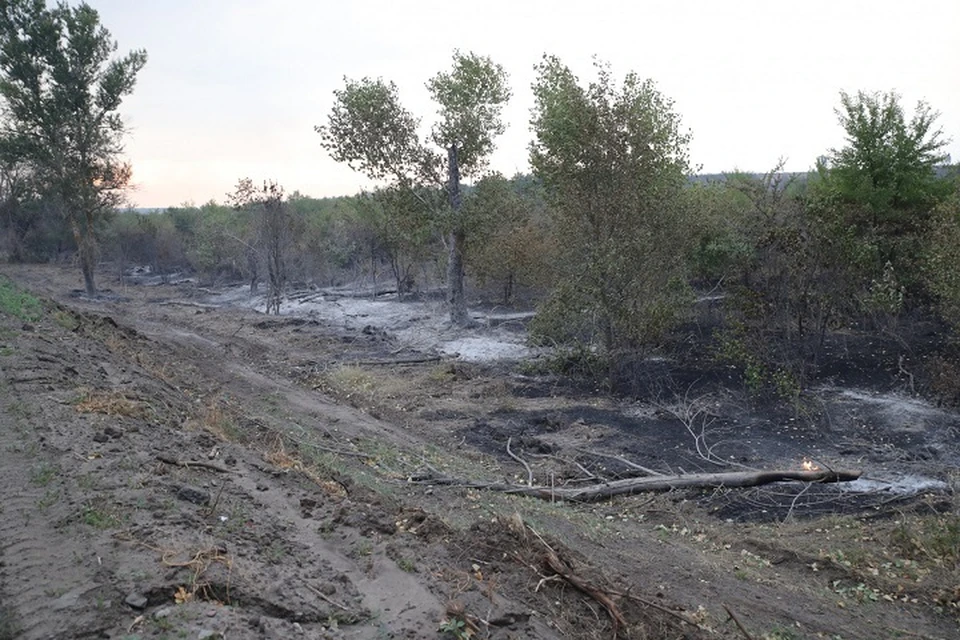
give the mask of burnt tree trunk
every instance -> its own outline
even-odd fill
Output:
[[[451,145],[448,151],[448,192],[450,205],[453,212],[453,228],[449,236],[449,254],[447,274],[448,288],[448,301],[450,309],[450,318],[452,323],[457,326],[465,326],[469,324],[469,318],[463,288],[464,272],[463,258],[465,239],[465,234],[460,216],[462,202],[459,177],[459,170],[456,145]]]

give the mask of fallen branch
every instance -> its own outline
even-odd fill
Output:
[[[167,300],[157,303],[162,306],[184,306],[208,310],[216,310],[220,308],[217,305],[207,304],[183,300]]]
[[[630,593],[623,593],[612,591],[608,591],[609,595],[628,599],[643,605],[656,609],[700,630],[706,630],[702,625],[690,619],[681,612],[673,610],[658,603]]]
[[[384,360],[358,361],[355,365],[362,366],[379,366],[402,365],[424,364],[440,362],[443,356],[437,355],[435,356],[428,356],[416,358],[404,358]]]
[[[167,464],[188,468],[194,467],[207,469],[221,473],[234,473],[234,471],[225,467],[213,463],[201,461],[180,460],[171,456],[164,454],[156,454],[156,459]]]
[[[577,479],[566,480],[564,484],[571,482],[602,481],[606,481],[606,479],[594,473],[575,460],[571,460],[550,454],[528,454],[532,457],[542,459],[550,459],[555,460],[564,464],[576,466],[585,476]]]
[[[665,474],[635,463],[621,456],[613,454],[609,454],[585,449],[580,449],[580,451],[592,456],[616,460],[617,461],[629,467],[643,472],[653,476],[662,476]]]
[[[532,469],[527,462],[512,452],[510,445],[513,437],[509,437],[506,446],[506,450],[509,456],[516,461],[522,464],[526,470],[528,475],[528,479],[527,486],[533,486],[534,477]]]
[[[315,595],[329,604],[345,612],[351,612],[350,608],[330,598],[317,588],[306,582],[302,583]]]
[[[811,483],[828,483],[852,481],[860,477],[861,471],[822,470],[814,471],[790,470],[769,470],[765,471],[744,471],[630,478],[576,488],[515,485],[508,483],[486,483],[430,474],[412,476],[409,481],[443,486],[453,486],[488,490],[530,496],[548,500],[580,501],[585,502],[597,501],[619,495],[627,495],[643,492],[659,492],[687,488],[738,488],[759,486],[778,482],[795,481]]]
[[[573,586],[596,601],[606,609],[612,621],[613,627],[613,637],[616,638],[621,627],[625,627],[627,623],[616,604],[607,593],[593,586],[573,573],[559,558],[553,551],[547,551],[544,558],[544,562],[551,570]]]
[[[722,604],[723,607],[729,615],[729,619],[732,620],[747,640],[753,640],[753,636],[747,631],[738,618],[734,613],[732,609],[725,604]]]

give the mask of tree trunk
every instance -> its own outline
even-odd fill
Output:
[[[97,292],[95,282],[94,270],[95,264],[95,241],[92,235],[92,223],[84,228],[81,223],[73,214],[69,216],[72,231],[77,248],[86,294],[90,296],[95,296]]]
[[[259,257],[256,252],[252,248],[248,248],[246,254],[248,267],[250,274],[249,291],[250,297],[257,293],[259,276]]]
[[[448,301],[450,308],[450,318],[452,323],[457,326],[465,326],[469,324],[469,317],[465,300],[463,283],[464,277],[463,256],[465,237],[460,216],[462,198],[460,190],[458,161],[456,145],[452,145],[448,151],[448,173],[449,177],[448,190],[450,205],[453,212],[453,230],[449,236],[449,254],[447,274],[448,286]]]

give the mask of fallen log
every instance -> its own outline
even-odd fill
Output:
[[[591,502],[605,499],[615,496],[646,492],[658,492],[688,488],[735,488],[752,487],[781,482],[795,481],[809,483],[831,483],[853,481],[860,477],[862,471],[822,470],[811,471],[797,470],[766,470],[762,471],[746,471],[684,474],[671,476],[663,475],[649,477],[629,478],[573,488],[518,485],[507,483],[485,483],[429,474],[411,477],[409,481],[442,486],[452,486],[481,489],[530,496],[548,500]]]
[[[162,306],[184,306],[208,310],[216,310],[220,308],[217,305],[200,303],[186,300],[166,300],[157,303]]]
[[[440,362],[444,356],[438,355],[432,355],[430,356],[414,357],[383,360],[377,360],[357,361],[356,364],[360,366],[378,366],[409,365],[435,363]]]

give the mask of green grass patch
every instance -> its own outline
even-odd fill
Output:
[[[20,628],[14,616],[13,611],[0,604],[0,640],[14,640],[20,636]]]
[[[101,530],[115,528],[121,526],[123,522],[119,513],[103,504],[95,502],[90,502],[82,506],[78,515],[79,521],[84,524],[93,528]]]
[[[0,312],[17,318],[26,322],[35,322],[41,318],[43,310],[40,300],[17,286],[7,278],[0,276]]]
[[[56,468],[48,464],[42,464],[32,470],[31,473],[30,479],[33,484],[43,487],[48,485],[56,478],[58,473]]]
[[[960,559],[960,515],[948,513],[937,516],[928,516],[920,518],[903,519],[891,535],[892,542],[906,558],[923,561],[927,560],[940,564],[956,566]]]

